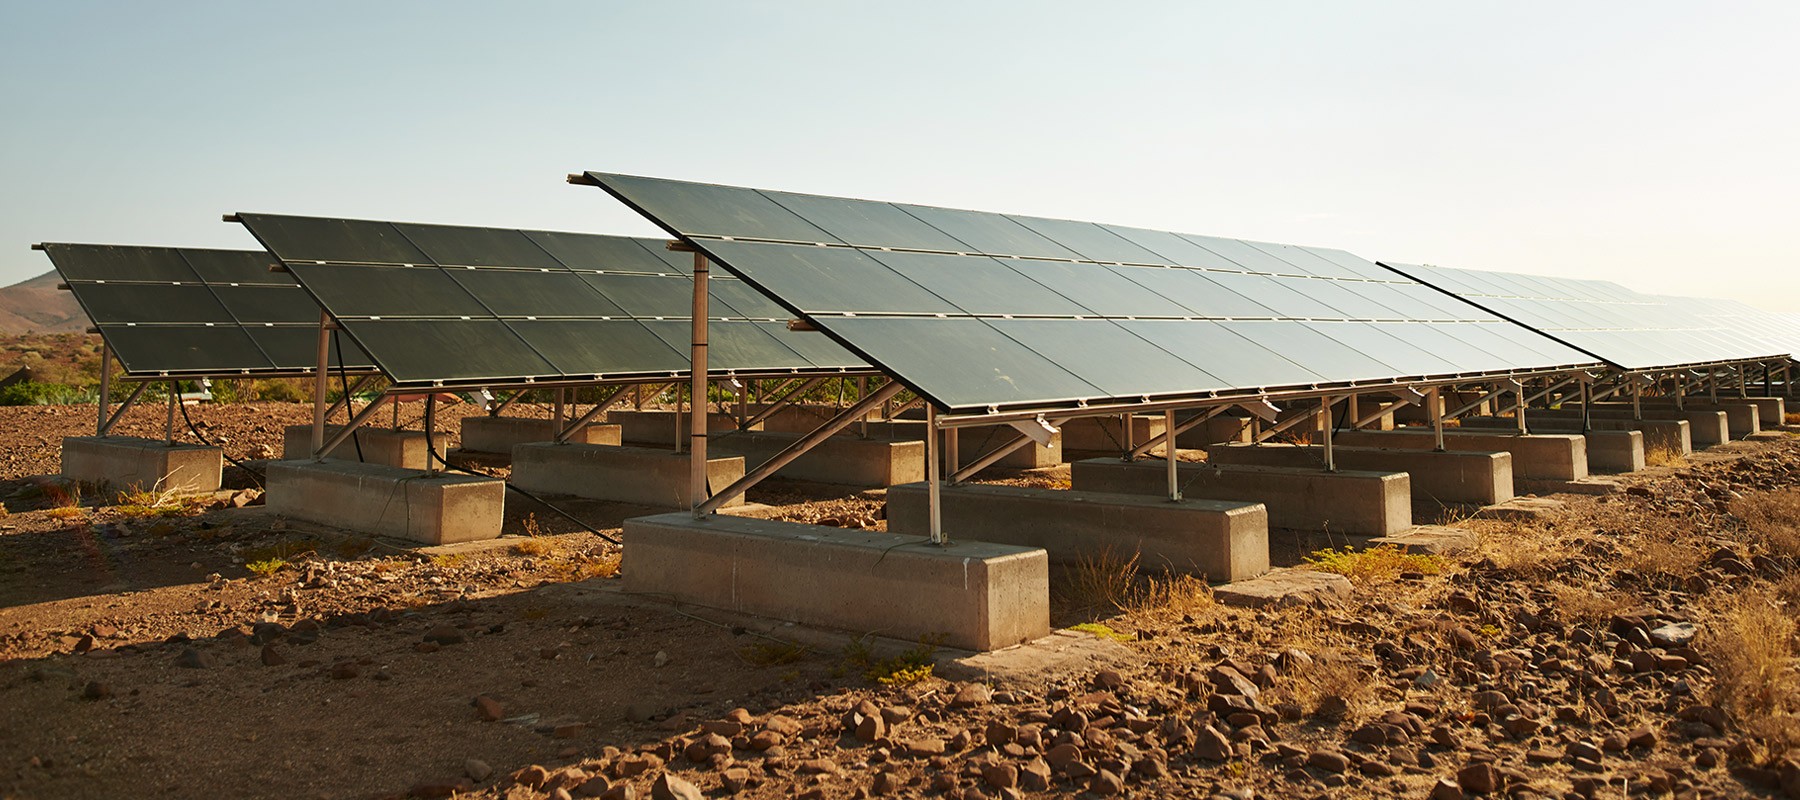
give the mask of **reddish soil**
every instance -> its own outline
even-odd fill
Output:
[[[990,657],[958,654],[879,642],[870,654],[847,637],[625,596],[616,591],[617,547],[561,518],[509,500],[508,538],[475,546],[423,549],[277,520],[260,507],[130,508],[107,496],[72,499],[52,481],[58,437],[90,431],[92,408],[0,408],[6,516],[0,539],[0,797],[171,797],[596,796],[655,797],[993,797],[1115,794],[1136,797],[1780,796],[1800,797],[1793,604],[1800,601],[1800,537],[1784,539],[1783,509],[1800,507],[1800,441],[1740,443],[1628,479],[1628,493],[1566,498],[1566,511],[1533,523],[1469,521],[1483,541],[1474,553],[1439,559],[1374,557],[1352,562],[1353,595],[1326,606],[1263,610],[1225,608],[1192,591],[1149,601],[1096,594],[1092,571],[1056,575],[1056,625],[1107,625]],[[190,407],[203,431],[239,459],[256,455],[311,412],[299,404]],[[881,528],[881,493],[837,493],[799,484],[774,484],[751,495],[779,518]],[[557,499],[557,505],[609,536],[643,508]],[[120,432],[161,435],[161,408],[136,410]],[[935,661],[935,673],[907,683],[903,665]],[[1750,652],[1764,653],[1765,674],[1744,669]],[[1009,479],[1054,485],[1054,472]]]

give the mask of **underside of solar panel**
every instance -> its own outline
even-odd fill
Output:
[[[286,274],[271,272],[272,259],[266,252],[160,247],[49,243],[42,246],[66,285],[131,378],[305,375],[316,365],[320,307]],[[333,350],[332,363],[353,371],[369,371],[369,358],[347,342],[343,359]]]
[[[1606,281],[1382,262],[1397,274],[1413,278],[1555,339],[1621,369],[1639,371],[1782,358],[1788,347],[1695,313],[1686,304],[1670,302]]]
[[[692,254],[667,251],[665,240],[554,232],[401,223],[244,213],[237,217],[393,381],[401,386],[509,385],[675,379],[688,375],[693,286]],[[867,373],[867,364],[823,336],[786,330],[790,315],[743,282],[721,274],[709,280],[709,374],[742,377]]]
[[[1340,250],[1235,240],[1110,225],[791,193],[589,172],[579,180],[597,185],[944,409],[970,411],[1153,401],[1535,372],[1594,365],[1596,359]]]

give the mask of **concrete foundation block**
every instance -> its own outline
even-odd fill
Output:
[[[1369,546],[1376,547],[1391,545],[1405,552],[1432,555],[1446,555],[1472,552],[1478,544],[1478,537],[1474,532],[1466,529],[1444,526],[1418,526],[1389,537],[1381,537],[1369,540]]]
[[[105,437],[65,437],[61,444],[61,474],[66,478],[84,483],[105,485],[115,490],[150,490],[188,492],[212,492],[221,487],[223,462],[222,451],[216,447],[178,443],[172,446],[165,441],[135,437],[109,436]]]
[[[1177,470],[1184,497],[1259,503],[1266,505],[1270,527],[1310,530],[1324,529],[1347,534],[1378,536],[1396,533],[1412,526],[1410,480],[1406,473],[1350,471],[1329,472],[1315,469],[1182,463]],[[1125,462],[1115,458],[1097,458],[1075,462],[1072,467],[1072,488],[1081,491],[1167,496],[1166,463],[1161,461]]]
[[[1064,450],[1077,451],[1119,453],[1131,449],[1124,446],[1128,440],[1134,446],[1140,445],[1163,433],[1165,429],[1165,419],[1163,415],[1130,415],[1131,433],[1128,439],[1121,418],[1116,416],[1083,417],[1067,421],[1060,428]],[[1160,445],[1151,452],[1162,453]]]
[[[777,475],[795,480],[863,487],[885,487],[924,480],[925,474],[925,443],[921,440],[861,439],[852,437],[834,436],[824,440],[777,471]],[[798,441],[803,435],[792,433],[740,432],[718,437],[709,442],[709,453],[740,455],[748,468],[754,468]]]
[[[685,512],[627,519],[624,528],[625,546],[621,571],[626,591],[667,596],[674,600],[738,612],[901,639],[941,636],[952,647],[985,652],[1049,636],[1048,557],[1042,549],[964,540],[942,548],[924,538],[719,515],[695,518]]]
[[[1689,423],[1685,420],[1673,419],[1648,419],[1642,420],[1591,418],[1587,420],[1588,431],[1637,431],[1643,434],[1643,444],[1647,454],[1651,449],[1665,449],[1680,457],[1690,455],[1693,449]],[[1533,409],[1528,414],[1528,423],[1534,433],[1582,434],[1582,421],[1578,414],[1570,415]],[[1499,429],[1513,430],[1517,423],[1511,418],[1489,417],[1465,417],[1459,419],[1462,428]],[[1590,456],[1590,469],[1594,463]]]
[[[1476,512],[1475,518],[1509,521],[1538,521],[1550,519],[1560,515],[1566,510],[1566,504],[1558,500],[1540,497],[1517,497],[1507,502],[1482,508]]]
[[[1407,472],[1410,477],[1413,498],[1444,504],[1466,504],[1487,505],[1506,501],[1514,496],[1512,458],[1508,452],[1458,451],[1438,452],[1431,450],[1334,447],[1335,462],[1342,469],[1384,472]],[[1323,446],[1278,444],[1217,446],[1209,452],[1209,463],[1317,469],[1324,463]]]
[[[666,508],[690,508],[690,456],[666,450],[625,446],[557,444],[544,442],[515,445],[513,452],[512,483],[527,491],[570,495],[587,498]],[[744,457],[735,455],[712,456],[709,451],[707,478],[711,491],[722,489],[745,475]],[[744,503],[741,495],[725,504],[736,507]]]
[[[1284,568],[1272,571],[1260,577],[1214,588],[1214,598],[1225,605],[1239,607],[1303,607],[1332,605],[1352,595],[1353,587],[1347,578],[1338,574],[1299,568]]]
[[[1583,436],[1562,434],[1526,435],[1467,431],[1446,428],[1445,447],[1454,451],[1509,452],[1511,456],[1514,479],[1576,480],[1587,476],[1588,468],[1585,440]],[[1429,450],[1436,448],[1433,431],[1396,430],[1387,432],[1347,431],[1336,434],[1334,443],[1355,447],[1398,448]]]
[[[628,445],[646,445],[673,448],[678,433],[684,446],[689,434],[689,414],[680,414],[679,429],[675,412],[671,410],[612,410],[607,413],[607,422],[620,426],[620,443]],[[737,421],[730,415],[713,413],[708,415],[708,429],[711,434],[737,430]],[[763,430],[763,426],[759,423],[750,430]]]
[[[510,454],[516,444],[553,441],[556,434],[551,420],[500,416],[471,416],[462,419],[460,431],[461,450],[476,452]],[[620,425],[606,423],[592,423],[577,431],[568,442],[572,444],[607,445],[620,445],[622,441]]]
[[[1644,407],[1641,421],[1685,421],[1688,425],[1690,451],[1710,447],[1730,440],[1730,429],[1724,412],[1714,411],[1662,409],[1653,407]],[[1590,414],[1592,421],[1609,421],[1631,422],[1635,421],[1630,405],[1596,404]],[[1549,411],[1532,410],[1529,414],[1530,418],[1554,418],[1579,420],[1581,415],[1579,404],[1569,404],[1560,409]]]
[[[327,458],[391,466],[412,470],[424,471],[431,467],[424,432],[378,428],[361,428],[337,447],[326,454]],[[312,425],[291,425],[284,430],[284,460],[311,459]],[[342,425],[329,425],[326,430],[327,441],[342,430]],[[438,437],[436,444],[440,458],[444,457],[446,450],[445,437]]]
[[[1600,473],[1627,473],[1641,470],[1645,467],[1646,459],[1644,437],[1641,432],[1633,430],[1618,431],[1590,430],[1585,434],[1589,471]]]
[[[451,473],[430,474],[388,466],[336,460],[319,461],[271,461],[267,468],[267,505],[275,514],[342,529],[433,544],[441,544],[497,538],[502,528],[505,485],[500,479]]]
[[[1122,557],[1137,553],[1144,568],[1197,573],[1214,582],[1252,578],[1269,570],[1267,511],[1261,504],[1198,499],[1172,503],[1163,498],[995,485],[957,485],[940,489],[942,528],[952,540],[969,539],[1044,549],[1053,562],[1072,564],[1107,553]],[[917,483],[892,487],[887,494],[888,531],[899,534],[928,535],[928,484]]]
[[[1752,405],[1744,404],[1727,410],[1723,405],[1715,407],[1690,403],[1683,409],[1676,409],[1673,405],[1646,401],[1641,408],[1643,418],[1664,419],[1685,419],[1690,422],[1694,448],[1704,448],[1748,435],[1751,422],[1759,422],[1760,416]],[[1631,403],[1603,402],[1594,405],[1594,414],[1617,419],[1632,419]],[[1715,415],[1723,416],[1723,434],[1714,437],[1709,419]],[[1580,403],[1567,403],[1560,410],[1566,413],[1579,413]],[[1751,418],[1754,413],[1758,419]]]
[[[1240,443],[1247,443],[1251,441],[1250,418],[1221,414],[1177,435],[1177,446],[1181,449],[1196,449],[1210,451],[1214,445]]]

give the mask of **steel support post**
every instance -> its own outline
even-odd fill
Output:
[[[552,417],[552,432],[558,432],[562,430],[566,412],[566,400],[567,388],[559,387],[555,390]]]
[[[937,411],[935,406],[928,403],[926,407],[927,443],[928,525],[930,542],[941,545],[945,542],[941,521],[941,491],[942,473],[939,449],[939,437],[942,432],[937,425]]]
[[[693,256],[693,278],[692,333],[690,367],[691,372],[690,393],[690,490],[691,504],[696,516],[702,516],[701,507],[709,497],[707,484],[708,382],[708,291],[709,261],[703,253],[695,252]]]
[[[1439,452],[1446,452],[1444,424],[1444,412],[1445,408],[1441,393],[1441,387],[1434,386],[1430,390],[1429,400],[1431,417],[1433,421],[1434,439],[1434,451]]]
[[[960,430],[945,430],[943,440],[944,468],[945,474],[953,474],[957,472],[960,466]]]
[[[868,380],[866,376],[857,378],[857,396],[859,401],[868,396]],[[868,418],[869,414],[864,414],[858,421],[858,437],[862,439],[868,439]]]
[[[176,404],[180,402],[178,391],[178,381],[171,380],[168,385],[169,401],[167,411],[166,430],[166,445],[171,447],[175,445],[174,432],[174,423],[177,408]]]
[[[671,388],[675,401],[675,416],[674,451],[677,455],[684,454],[686,447],[686,443],[687,422],[685,418],[685,407],[682,392],[683,387],[676,383]]]
[[[1123,446],[1123,451],[1129,460],[1129,453],[1134,450],[1134,441],[1133,414],[1128,411],[1120,416],[1121,426],[1121,439]]]
[[[1718,401],[1718,380],[1716,367],[1709,367],[1706,374],[1706,378],[1709,394],[1709,402],[1716,405]]]
[[[314,380],[314,406],[313,427],[311,439],[313,453],[322,453],[325,437],[325,428],[329,374],[330,331],[331,321],[329,315],[322,311],[316,345],[316,360]]]
[[[1593,402],[1591,384],[1584,382],[1580,384],[1582,408],[1582,430],[1584,434],[1589,433],[1591,426],[1591,414]]]
[[[1627,379],[1631,381],[1633,418],[1636,421],[1643,421],[1641,399],[1642,401],[1642,382],[1637,380],[1637,376],[1631,376]]]
[[[1169,498],[1171,502],[1179,502],[1183,499],[1178,474],[1179,457],[1175,442],[1176,423],[1174,410],[1164,411],[1165,432],[1167,439],[1165,446],[1165,455]]]
[[[101,364],[98,403],[98,415],[96,423],[96,436],[103,436],[107,434],[111,395],[112,361],[110,346],[103,340],[100,352]]]
[[[140,382],[133,391],[119,407],[106,417],[98,432],[100,436],[108,436],[111,430],[123,416],[147,390],[150,382]]]
[[[1518,434],[1527,435],[1529,431],[1526,416],[1526,411],[1529,401],[1526,395],[1526,389],[1523,381],[1515,380],[1513,386],[1518,400],[1518,404],[1515,412]]]
[[[1179,435],[1207,421],[1229,409],[1232,406],[1217,406],[1201,412],[1173,427],[1165,426],[1165,432],[1138,446],[1129,453],[1126,460],[1134,460],[1144,456],[1158,445],[1171,440],[1178,440]],[[1060,422],[1056,424],[1060,427]]]
[[[1325,468],[1327,472],[1336,472],[1333,434],[1335,425],[1332,416],[1332,409],[1336,402],[1336,398],[1326,397],[1321,399],[1320,416],[1322,420],[1322,439],[1324,452]]]
[[[1686,375],[1678,373],[1675,377],[1675,400],[1677,410],[1685,410],[1686,384]]]

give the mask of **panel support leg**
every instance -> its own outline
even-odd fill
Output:
[[[437,463],[435,445],[437,392],[433,391],[426,393],[424,419],[425,441],[427,448],[427,474],[434,476],[439,475],[439,467]]]
[[[1439,452],[1445,452],[1444,412],[1445,407],[1441,393],[1441,387],[1432,387],[1430,391],[1430,413],[1433,421],[1434,437],[1434,451]]]
[[[178,390],[178,381],[171,380],[168,385],[169,400],[165,432],[166,436],[166,445],[172,448],[175,444],[174,431],[174,423],[176,412],[176,404],[180,402]]]
[[[1526,409],[1529,402],[1524,382],[1520,380],[1514,380],[1513,387],[1518,401],[1518,405],[1515,413],[1518,433],[1522,435],[1527,435],[1529,431],[1526,416]]]
[[[311,444],[316,459],[323,460],[325,437],[325,423],[328,406],[327,402],[329,371],[330,327],[332,323],[329,315],[322,311],[320,320],[316,346],[316,358],[314,380],[314,407],[312,439]]]
[[[929,534],[930,541],[941,546],[945,543],[941,518],[941,490],[942,470],[939,449],[939,437],[941,433],[937,425],[937,411],[934,405],[926,403],[927,434],[926,438],[927,450],[926,457],[927,467]]]
[[[692,338],[690,352],[690,415],[689,433],[690,455],[690,489],[691,505],[696,517],[704,516],[701,507],[709,497],[707,482],[708,384],[708,291],[709,261],[703,253],[695,252],[693,256],[693,279]]]
[[[1325,468],[1327,472],[1336,472],[1333,436],[1334,422],[1332,416],[1332,409],[1336,402],[1336,398],[1330,397],[1321,398],[1320,416],[1323,424],[1322,439],[1324,452]]]
[[[100,352],[101,362],[101,369],[98,396],[98,417],[96,423],[96,436],[103,436],[107,435],[109,414],[111,399],[112,358],[109,345],[103,340]]]
[[[1166,410],[1164,416],[1164,422],[1166,441],[1164,445],[1167,475],[1169,498],[1171,502],[1179,502],[1183,499],[1178,474],[1179,458],[1177,449],[1175,445],[1177,423],[1174,410]]]

